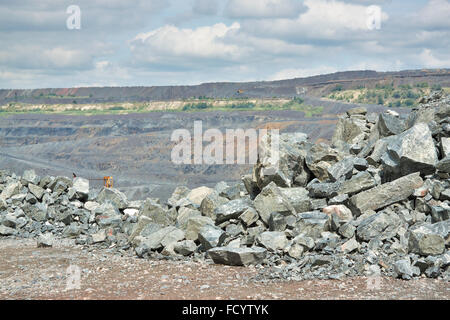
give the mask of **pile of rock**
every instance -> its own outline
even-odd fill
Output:
[[[242,177],[242,182],[236,185],[220,182],[213,188],[201,187],[192,190],[186,187],[178,187],[164,205],[157,198],[131,202],[117,189],[102,189],[98,194],[89,190],[89,182],[82,178],[70,179],[63,177],[39,177],[32,171],[26,171],[21,177],[2,171],[0,175],[0,236],[37,237],[40,245],[49,247],[49,235],[75,238],[77,244],[102,246],[119,250],[131,250],[141,257],[160,256],[170,257],[193,256],[212,259],[214,263],[233,265],[267,265],[277,267],[270,272],[270,277],[288,279],[323,278],[340,278],[344,276],[382,274],[409,279],[423,275],[428,277],[450,279],[449,231],[450,227],[450,98],[437,93],[423,99],[421,107],[413,110],[407,119],[402,119],[394,112],[367,115],[366,108],[351,109],[339,120],[331,145],[310,143],[304,133],[281,134],[279,141],[279,163],[271,162],[272,136],[267,136],[261,142],[258,162],[251,174]]]

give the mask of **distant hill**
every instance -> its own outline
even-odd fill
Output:
[[[35,104],[56,104],[122,102],[158,101],[188,99],[200,97],[205,98],[270,98],[274,97],[283,98],[300,96],[319,97],[329,96],[337,87],[342,90],[359,89],[362,85],[366,88],[373,88],[386,85],[392,85],[396,87],[403,85],[413,85],[426,82],[429,86],[438,85],[445,87],[450,87],[450,69],[428,69],[426,70],[410,70],[394,72],[358,71],[337,72],[337,73],[285,80],[235,83],[231,82],[206,83],[198,85],[186,86],[119,87],[91,87],[69,88],[55,88],[23,90],[15,89],[0,89],[0,105],[17,102]]]

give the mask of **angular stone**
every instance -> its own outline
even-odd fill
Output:
[[[275,251],[284,249],[287,246],[288,242],[286,236],[284,232],[271,231],[267,231],[260,234],[257,239],[257,242],[262,246],[270,251]]]
[[[25,170],[22,176],[22,179],[25,185],[27,185],[30,183],[34,184],[35,185],[39,184],[40,180],[40,177],[36,174],[34,170],[30,169],[32,170]]]
[[[311,199],[309,196],[309,191],[302,187],[296,187],[294,188],[280,188],[281,193],[290,203],[297,213],[306,212],[312,210]]]
[[[268,223],[270,232],[271,231],[283,231],[285,230],[287,225],[285,216],[277,212],[273,212],[270,216]]]
[[[350,144],[354,144],[357,137],[364,133],[365,127],[365,121],[353,118],[341,117],[336,125],[336,128],[333,135],[332,139],[332,143],[335,145],[340,141]]]
[[[426,175],[434,173],[438,158],[430,129],[426,124],[420,123],[396,136],[396,138],[388,144],[386,152],[381,159],[386,172],[385,176],[394,177],[403,176],[415,172],[419,172],[423,175]]]
[[[259,216],[257,212],[254,208],[249,208],[243,212],[239,217],[239,218],[246,227],[249,227],[255,223],[259,218]]]
[[[325,214],[321,212],[317,211],[313,211],[311,212],[301,213],[297,215],[297,221],[294,230],[295,234],[302,234],[306,236],[310,237],[314,239],[320,238],[323,231],[329,231],[329,217]]]
[[[346,253],[350,253],[358,249],[359,248],[359,244],[356,240],[355,238],[352,238],[350,239],[344,243],[341,247],[342,252]]]
[[[18,182],[12,182],[8,183],[1,193],[0,195],[0,199],[2,200],[6,200],[17,194],[19,194],[22,187],[21,183],[17,181]]]
[[[376,210],[406,199],[413,194],[414,190],[422,186],[423,185],[423,181],[418,172],[381,185],[360,193],[351,197],[350,202],[352,212],[358,216],[368,210]]]
[[[171,233],[172,233],[178,229],[172,226],[170,226],[161,229],[153,233],[142,239],[142,240],[139,244],[139,246],[143,246],[146,250],[157,250],[163,247],[163,244],[166,237],[170,237]]]
[[[433,232],[427,228],[420,227],[409,232],[409,241],[408,243],[409,247],[409,251],[415,253],[425,256],[432,255],[437,255],[442,254],[445,250],[445,241],[442,235]]]
[[[167,233],[165,237],[161,240],[161,245],[164,247],[168,247],[184,239],[185,237],[185,233],[184,231],[177,228],[173,228],[172,230]]]
[[[450,173],[450,156],[448,156],[444,158],[437,163],[436,167],[440,172],[449,173]]]
[[[369,172],[360,172],[354,176],[349,180],[343,182],[339,184],[338,191],[337,189],[338,194],[347,194],[351,196],[358,193],[372,188],[376,186],[377,182]]]
[[[4,226],[5,225],[0,225],[0,234],[1,236],[5,236],[14,235],[16,232],[16,230],[12,228]]]
[[[367,114],[367,108],[365,107],[359,106],[361,107],[356,107],[351,109],[346,112],[348,116],[357,115],[363,115],[363,116]]]
[[[448,156],[450,156],[450,138],[446,137],[441,137],[441,145],[440,143],[442,157],[444,158]]]
[[[179,186],[177,187],[176,187],[170,198],[168,200],[168,205],[172,207],[176,207],[178,201],[184,198],[186,198],[190,191],[190,189],[185,186]]]
[[[325,213],[330,216],[335,213],[339,218],[340,220],[344,222],[348,222],[352,220],[354,218],[350,209],[343,205],[333,205],[327,207],[322,210]]]
[[[152,222],[165,226],[172,225],[175,221],[171,219],[170,215],[167,212],[167,211],[162,208],[160,204],[156,203],[153,199],[148,198],[142,205],[141,210],[140,208],[141,215],[150,218]]]
[[[405,280],[409,280],[413,277],[415,272],[413,268],[417,268],[416,267],[412,267],[410,262],[409,259],[403,259],[396,261],[394,264],[394,271],[397,275],[397,277],[401,277]],[[419,273],[420,275],[420,270]]]
[[[374,238],[378,238],[382,240],[391,238],[395,236],[397,232],[401,225],[401,221],[399,217],[394,213],[380,212],[370,216],[359,223],[356,232],[358,238],[364,241],[368,241]]]
[[[327,183],[320,183],[320,182],[316,180],[307,185],[307,190],[309,191],[309,195],[312,197],[317,198],[330,198],[334,197],[338,195],[338,192],[341,186],[341,182]]]
[[[384,113],[383,113],[379,115],[378,124],[378,130],[381,136],[384,137],[393,135],[397,135],[401,133],[405,130],[405,124],[402,120],[397,117]]]
[[[92,239],[92,243],[97,244],[95,243],[100,243],[106,241],[106,237],[107,238],[105,229],[103,229],[98,232],[94,234],[91,235]]]
[[[96,201],[101,204],[109,202],[113,204],[116,208],[120,209],[124,209],[128,207],[128,202],[127,197],[123,193],[116,189],[112,188],[105,188],[104,186],[100,192],[97,197]]]
[[[196,216],[191,218],[187,221],[186,228],[186,239],[195,241],[198,237],[198,235],[203,226],[208,225],[206,224],[213,225],[214,225],[214,221],[211,218],[203,216]]]
[[[357,228],[350,223],[346,223],[339,227],[338,232],[341,235],[345,238],[351,238],[354,236],[356,229]]]
[[[197,250],[197,246],[194,241],[190,240],[183,240],[174,244],[173,248],[175,252],[184,256],[188,256],[192,254]]]
[[[37,240],[37,247],[40,248],[48,248],[53,246],[53,241],[54,241],[53,237],[51,233],[46,233],[48,234],[40,234]]]
[[[342,160],[336,163],[330,167],[328,169],[328,175],[331,181],[335,182],[342,179],[345,180],[349,179],[352,177],[354,166],[354,157],[347,157]]]
[[[305,143],[308,137],[303,133],[287,133],[279,135],[272,135],[270,132],[263,136],[258,147],[258,161],[253,172],[258,188],[262,189],[271,182],[281,187],[292,187],[295,177],[304,171],[304,158],[306,154],[303,147],[303,143]],[[275,152],[277,152],[278,157],[275,157]]]
[[[222,264],[234,266],[244,266],[252,264],[258,264],[262,263],[265,258],[267,253],[267,249],[257,247],[249,248],[216,247],[206,251],[211,258],[216,264]]]
[[[76,177],[73,181],[73,188],[76,193],[78,197],[77,198],[81,200],[86,200],[88,199],[89,191],[89,180],[84,178],[78,177]]]
[[[302,234],[297,236],[293,239],[293,243],[297,244],[303,247],[305,252],[313,249],[315,246],[315,242],[313,238],[312,238]]]
[[[199,206],[200,206],[204,198],[213,192],[214,190],[210,188],[206,187],[200,187],[190,191],[186,197],[189,200],[193,203]]]
[[[221,222],[227,221],[231,219],[237,219],[244,211],[253,206],[253,204],[251,200],[247,198],[242,198],[240,199],[232,200],[218,207],[213,211],[216,217],[215,221],[218,223],[223,223]]]
[[[215,247],[221,246],[224,241],[226,237],[226,233],[221,229],[212,225],[207,225],[203,226],[198,234],[198,239],[203,246],[204,250],[208,250]]]
[[[230,201],[225,198],[220,196],[219,195],[216,191],[214,191],[205,197],[201,203],[200,208],[202,215],[209,217],[215,221],[216,217],[215,212],[214,214],[215,209],[222,205]]]
[[[296,213],[295,209],[287,198],[283,194],[280,189],[273,183],[269,183],[254,200],[254,205],[262,220],[267,224],[269,220],[270,214],[273,212],[277,212],[284,215],[288,215]]]

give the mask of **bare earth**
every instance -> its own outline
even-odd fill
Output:
[[[450,296],[450,287],[448,282],[430,279],[406,281],[389,278],[382,278],[377,288],[368,287],[368,279],[363,277],[340,280],[322,280],[290,282],[274,282],[260,283],[250,279],[259,272],[253,267],[231,267],[191,261],[165,261],[145,260],[132,257],[122,257],[102,250],[84,251],[79,246],[73,246],[69,241],[56,244],[53,248],[37,248],[35,240],[1,239],[0,244],[0,299],[75,299],[79,300],[102,299],[164,300],[181,299],[200,300],[207,299],[227,300],[294,299],[298,300],[321,299],[435,299],[448,300]],[[71,270],[80,270],[79,290],[76,282],[67,277],[68,266],[74,266]]]

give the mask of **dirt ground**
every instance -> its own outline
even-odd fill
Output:
[[[361,277],[342,280],[326,280],[255,283],[251,278],[259,272],[255,267],[232,267],[192,261],[179,261],[145,260],[132,257],[122,257],[100,250],[84,251],[68,242],[57,243],[53,248],[37,248],[35,240],[24,240],[2,239],[0,243],[0,299],[38,299],[63,300],[67,299],[86,300],[96,299],[171,300],[201,300],[205,299],[220,300],[269,300],[362,299],[400,299],[404,300],[427,299],[449,300],[450,296],[450,286],[448,282],[424,278],[418,280],[406,281],[390,278],[372,279]]]

